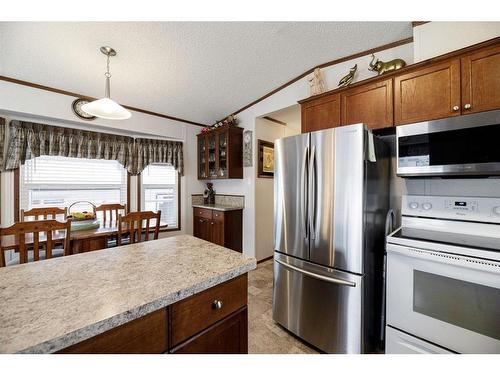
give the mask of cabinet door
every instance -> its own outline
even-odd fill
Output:
[[[217,152],[217,176],[221,178],[227,178],[228,176],[228,131],[222,131],[217,134],[217,146],[216,150]]]
[[[460,115],[460,61],[457,59],[453,59],[395,77],[394,82],[394,94],[395,102],[394,106],[395,114],[395,121],[396,125],[423,121]]]
[[[204,240],[211,241],[210,230],[209,225],[210,227],[210,220],[204,218],[198,217],[194,217],[193,230],[193,234],[194,236]]]
[[[486,111],[500,108],[500,46],[484,49],[466,56],[461,59],[462,95],[462,114],[477,112]]]
[[[340,125],[340,98],[338,93],[327,96],[302,104],[302,121],[301,123],[302,133],[336,127]]]
[[[198,179],[206,179],[208,174],[207,152],[206,137],[204,136],[198,136]]]
[[[211,242],[221,246],[225,246],[224,235],[224,221],[222,220],[212,220],[210,223],[211,238]]]
[[[341,111],[342,125],[348,125],[352,124],[363,123],[372,129],[384,128],[393,126],[393,91],[392,78],[384,81],[367,84],[350,89],[341,93]]]
[[[195,354],[199,353],[210,354],[247,354],[248,348],[247,307],[244,308],[208,328],[184,343],[171,350],[171,353],[180,354]]]
[[[208,154],[207,152],[208,162],[208,178],[212,179],[213,178],[217,178],[217,172],[216,161],[217,157],[216,152],[216,132],[211,131],[207,136],[207,146]]]

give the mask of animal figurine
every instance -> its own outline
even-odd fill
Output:
[[[357,64],[354,64],[356,65],[351,68],[350,67],[350,72],[339,81],[338,87],[343,87],[347,86],[351,83],[352,83],[354,76],[357,70]]]
[[[316,68],[313,73],[308,80],[309,81],[310,89],[310,96],[317,95],[322,93],[326,91],[325,85],[319,68]]]
[[[377,59],[374,63],[375,57],[373,53],[372,56],[372,60],[369,64],[369,66],[368,70],[378,72],[378,75],[381,75],[385,73],[397,70],[403,68],[406,64],[404,60],[400,59],[395,59],[385,62],[379,60]]]

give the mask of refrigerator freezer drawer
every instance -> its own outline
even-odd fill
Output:
[[[386,354],[454,354],[452,352],[440,347],[412,336],[388,326],[386,328]]]
[[[363,328],[362,303],[363,277],[314,265],[276,253],[274,263],[273,319],[290,331],[316,347],[328,353],[363,353]]]

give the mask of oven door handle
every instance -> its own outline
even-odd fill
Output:
[[[474,269],[489,272],[496,274],[500,274],[500,262],[495,260],[474,258],[464,255],[439,251],[422,249],[405,245],[393,244],[388,243],[387,246],[387,252],[399,254],[404,256],[442,264],[457,266],[466,269]]]
[[[330,277],[325,276],[311,272],[289,264],[284,262],[277,259],[275,259],[275,261],[286,268],[288,268],[292,270],[303,274],[312,278],[318,279],[324,281],[332,283],[339,284],[347,286],[354,287],[356,286],[356,283],[346,280]]]

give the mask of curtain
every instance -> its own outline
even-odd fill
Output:
[[[137,174],[141,173],[149,164],[158,163],[165,163],[171,165],[183,176],[183,148],[182,142],[147,139],[139,138],[134,141],[136,141],[137,165]]]
[[[18,121],[11,121],[9,125],[8,143],[4,169],[9,170],[16,169],[27,160],[43,155],[60,156],[95,159],[116,160],[126,168],[129,173],[138,174],[148,165],[152,163],[167,163],[173,165],[182,175],[182,142],[175,142],[159,141],[148,139],[135,140],[131,137],[61,127]],[[139,154],[140,149],[143,154]]]

